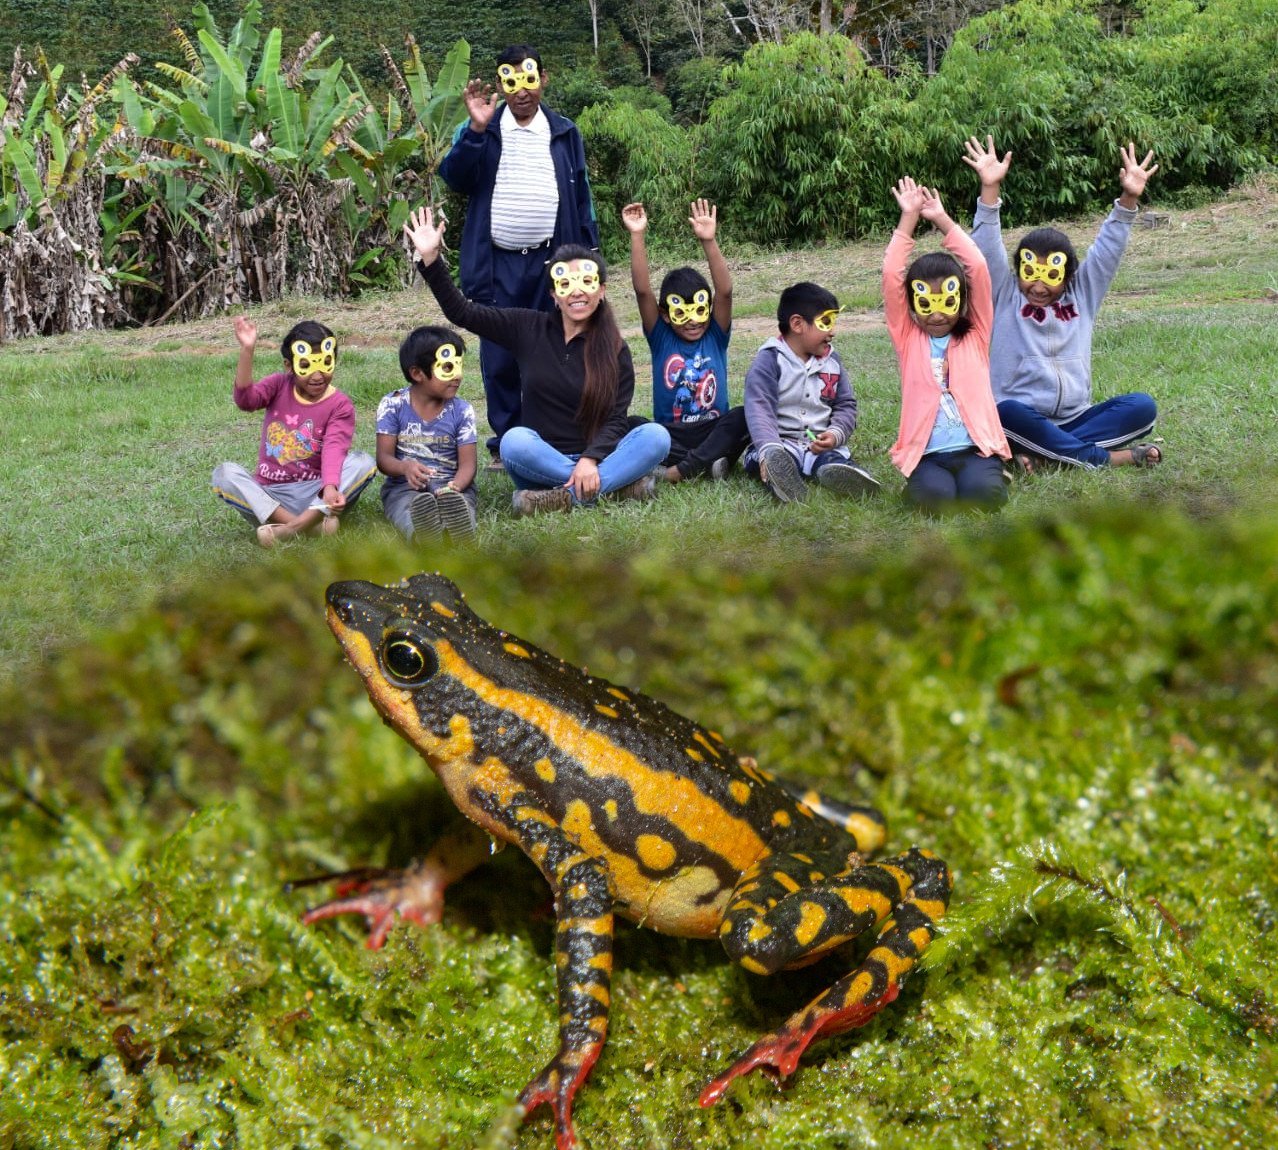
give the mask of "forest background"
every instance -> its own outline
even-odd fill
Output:
[[[470,74],[486,75],[503,45],[527,39],[543,46],[552,106],[578,120],[585,139],[607,255],[625,252],[617,212],[630,199],[647,202],[657,254],[681,234],[688,199],[704,194],[719,203],[725,237],[735,245],[798,247],[861,238],[892,226],[892,205],[882,191],[906,170],[959,203],[971,193],[958,142],[989,130],[1018,157],[1017,191],[1004,216],[1011,225],[1099,208],[1112,193],[1114,156],[1124,140],[1157,147],[1160,199],[1197,202],[1273,165],[1278,149],[1278,40],[1278,7],[1266,0],[1143,0],[1111,6],[1082,0],[884,2],[845,7],[764,0],[714,5],[693,0],[550,0],[540,5],[335,0],[320,12],[295,0],[222,0],[183,11],[100,0],[17,0],[0,29],[0,58],[15,61],[0,106],[0,338],[198,318],[292,294],[349,295],[406,281],[399,226],[411,203],[446,195],[433,170],[464,114],[459,91]],[[465,205],[450,203],[457,224]]]

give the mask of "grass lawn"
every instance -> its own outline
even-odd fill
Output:
[[[206,486],[218,460],[253,458],[260,422],[230,405],[235,345],[228,320],[0,347],[0,477],[17,496],[0,522],[3,774],[0,778],[0,1147],[549,1146],[546,1112],[516,1129],[509,1104],[553,1050],[556,1010],[546,887],[528,860],[510,849],[454,887],[439,927],[395,929],[382,952],[367,952],[358,920],[301,928],[296,916],[321,893],[283,891],[287,878],[420,855],[449,815],[449,801],[411,749],[380,723],[323,624],[322,588],[335,577],[388,581],[430,567],[454,577],[482,616],[592,672],[643,690],[714,729],[773,771],[885,810],[891,851],[917,843],[948,859],[957,884],[945,931],[899,999],[863,1029],[816,1045],[783,1091],[755,1075],[708,1111],[695,1106],[700,1086],[846,968],[837,961],[765,980],[744,974],[712,943],[671,940],[628,924],[619,927],[610,1042],[577,1101],[578,1133],[590,1147],[1245,1146],[1273,1143],[1278,1124],[1278,735],[1272,718],[1278,693],[1278,357],[1274,353],[1278,185],[1268,181],[1135,234],[1096,333],[1098,394],[1146,388],[1160,400],[1161,469],[1046,474],[1017,482],[1004,512],[929,523],[904,508],[886,457],[898,416],[894,361],[877,306],[878,243],[789,254],[727,252],[737,281],[733,381],[768,333],[778,288],[801,278],[827,283],[850,306],[838,343],[857,386],[863,420],[852,447],[892,493],[868,505],[816,494],[805,507],[779,507],[743,477],[664,489],[657,502],[516,522],[505,478],[481,476],[481,525],[474,547],[426,552],[400,542],[369,493],[333,541],[300,540],[267,555]],[[368,450],[376,400],[397,384],[397,338],[438,313],[417,290],[345,305],[298,301],[256,310],[264,375],[270,341],[305,314],[328,320],[343,341],[338,383],[355,397]],[[623,268],[612,294],[645,380],[648,362]],[[1099,220],[1067,224],[1083,248]]]

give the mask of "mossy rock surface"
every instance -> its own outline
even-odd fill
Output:
[[[950,861],[957,885],[945,932],[898,1001],[862,1030],[816,1045],[783,1091],[756,1076],[708,1111],[695,1106],[701,1085],[837,974],[837,963],[763,980],[743,974],[711,943],[677,941],[621,926],[610,1041],[577,1103],[578,1132],[589,1147],[1199,1146],[1272,1144],[1278,1124],[1278,929],[1275,697],[1278,693],[1278,531],[1255,515],[1194,521],[1169,508],[1092,508],[1053,522],[997,524],[968,538],[923,532],[908,555],[818,553],[797,562],[744,552],[731,565],[658,553],[450,555],[439,563],[484,618],[602,676],[643,690],[715,729],[770,769],[885,810],[893,849],[924,845]],[[299,926],[310,891],[285,893],[286,879],[368,863],[402,863],[425,850],[451,809],[420,758],[379,721],[323,624],[322,591],[331,578],[397,579],[421,567],[397,542],[303,549],[249,578],[191,587],[13,679],[0,702],[6,785],[0,789],[0,1147],[418,1147],[552,1144],[546,1115],[513,1129],[508,1106],[552,1051],[555,1013],[547,891],[528,860],[509,849],[455,887],[438,928],[397,927],[382,952],[366,951],[359,920]]]

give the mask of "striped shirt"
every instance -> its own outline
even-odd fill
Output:
[[[539,107],[527,126],[520,127],[509,110],[499,118],[502,148],[491,201],[491,240],[496,247],[511,250],[540,246],[550,240],[554,233],[559,201],[559,190],[550,151],[551,134],[547,118]]]

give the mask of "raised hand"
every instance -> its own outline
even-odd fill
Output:
[[[920,213],[923,218],[935,225],[948,216],[938,193],[934,190],[923,187],[919,188],[923,197],[923,202]]]
[[[443,242],[443,236],[447,221],[441,209],[437,224],[431,207],[427,205],[410,212],[402,230],[423,265],[429,266],[438,258]]]
[[[717,206],[703,198],[694,201],[690,208],[689,222],[696,237],[701,241],[713,240],[716,236],[717,224]]]
[[[625,205],[622,210],[622,221],[627,230],[632,233],[641,233],[645,232],[648,224],[645,207],[641,202],[636,202]]]
[[[928,189],[915,183],[912,177],[902,177],[891,191],[901,210],[903,216],[907,215],[916,217],[922,214],[928,193]]]
[[[235,316],[233,321],[236,338],[242,350],[252,352],[255,348],[258,336],[257,328],[251,320],[245,315]]]
[[[1007,176],[1012,156],[1010,150],[1000,159],[995,148],[992,135],[987,135],[984,145],[975,135],[965,142],[965,155],[960,158],[976,172],[983,187],[998,187]]]
[[[478,133],[484,132],[493,119],[499,102],[499,97],[488,82],[480,79],[471,79],[463,90],[463,97],[471,123],[471,129]]]
[[[1143,159],[1137,162],[1133,143],[1129,142],[1126,146],[1120,149],[1122,164],[1119,180],[1124,197],[1128,197],[1137,202],[1145,190],[1148,180],[1158,169],[1157,163],[1151,164],[1153,157],[1153,151],[1149,150]]]

